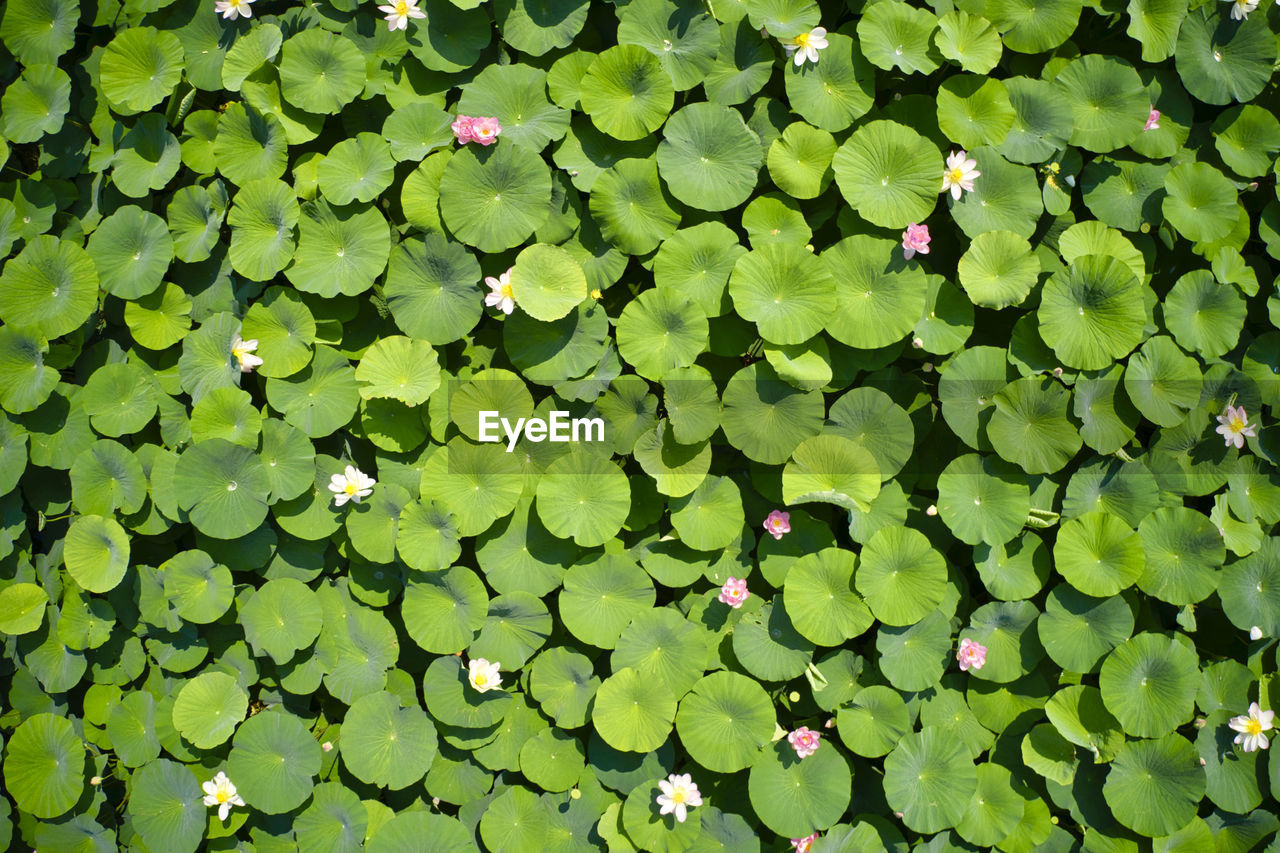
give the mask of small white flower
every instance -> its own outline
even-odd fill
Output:
[[[485,277],[485,283],[492,291],[485,296],[485,305],[491,307],[496,306],[505,314],[511,314],[515,306],[514,292],[510,282],[512,269],[509,269],[498,277]]]
[[[1262,711],[1256,701],[1249,706],[1248,714],[1234,717],[1229,721],[1229,727],[1238,733],[1234,740],[1235,744],[1240,745],[1245,752],[1253,752],[1259,749],[1267,750],[1269,744],[1268,739],[1264,732],[1272,730],[1275,712],[1271,710]]]
[[[471,685],[477,692],[484,693],[501,686],[500,663],[496,661],[491,663],[481,657],[469,661],[469,677]]]
[[[326,741],[321,744],[323,751],[327,753],[332,751],[333,745],[331,741]]]
[[[391,4],[378,6],[378,10],[385,15],[389,31],[406,30],[409,18],[420,19],[425,18],[427,14],[418,8],[418,0],[396,0]]]
[[[238,333],[233,338],[231,349],[231,354],[235,358],[242,373],[248,373],[264,363],[262,358],[253,354],[256,350],[259,342],[255,339],[244,341]]]
[[[236,787],[223,772],[219,771],[214,778],[203,783],[202,787],[205,793],[203,804],[209,807],[217,806],[219,821],[225,821],[232,807],[246,805],[242,798],[238,795]]]
[[[1243,449],[1245,442],[1245,437],[1256,437],[1256,425],[1249,423],[1247,412],[1243,406],[1236,407],[1228,405],[1223,414],[1217,417],[1219,424],[1215,432],[1223,436],[1227,447],[1234,446],[1238,449]]]
[[[944,172],[942,187],[943,192],[950,190],[953,199],[958,201],[961,197],[962,191],[972,191],[974,187],[974,180],[982,174],[976,169],[977,161],[969,157],[963,149],[948,155]]]
[[[1256,641],[1262,639],[1263,633],[1259,626],[1252,626],[1249,632],[1249,636],[1251,640]]]
[[[797,67],[801,66],[807,61],[817,64],[819,60],[819,51],[828,47],[827,30],[822,27],[816,27],[810,31],[796,36],[792,42],[783,45],[788,56],[793,58],[794,63]]]
[[[702,805],[702,799],[697,785],[691,781],[690,774],[677,775],[672,773],[667,780],[660,780],[658,784],[662,792],[656,798],[656,802],[660,807],[660,814],[664,815],[674,813],[676,820],[681,823],[685,822],[688,809]]]
[[[1235,20],[1247,20],[1249,13],[1257,9],[1259,4],[1259,0],[1226,0],[1232,4],[1231,13],[1231,18]]]
[[[329,490],[334,493],[335,506],[340,507],[350,501],[360,503],[363,498],[369,496],[376,481],[353,466],[347,465],[343,474],[332,475]]]
[[[251,4],[256,0],[216,0],[215,7],[215,11],[220,14],[226,19],[234,21],[241,16],[248,18],[252,17]]]

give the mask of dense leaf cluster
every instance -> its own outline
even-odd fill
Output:
[[[0,28],[0,850],[93,851],[781,851],[818,832],[813,850],[1277,851],[1280,761],[1233,741],[1232,718],[1272,704],[1280,627],[1279,331],[1277,13],[1271,0],[704,0],[421,0],[395,29],[372,0],[292,3],[197,0],[6,0]],[[526,421],[559,412],[603,427],[575,442],[484,440],[483,411]],[[688,774],[703,798],[681,822],[656,800],[669,774]],[[497,120],[497,141],[455,138],[457,115]],[[480,691],[471,664],[498,662],[502,686]],[[804,726],[822,735],[811,755],[785,736]],[[774,509],[789,513],[789,530],[765,527]]]

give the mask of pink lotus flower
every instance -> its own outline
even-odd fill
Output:
[[[1161,116],[1161,112],[1153,107],[1155,106],[1149,106],[1150,112],[1143,131],[1144,132],[1160,128],[1158,122]]]
[[[985,665],[987,651],[986,647],[968,638],[963,638],[960,643],[957,656],[961,670],[966,672],[970,669],[979,670]]]
[[[476,118],[472,121],[471,128],[472,140],[483,146],[487,146],[495,142],[502,129],[497,119],[492,117]]]
[[[794,838],[790,839],[790,843],[797,853],[809,853],[813,844],[818,839],[818,833],[814,832],[808,836],[801,838]]]
[[[1234,445],[1237,449],[1243,449],[1246,437],[1256,437],[1256,425],[1248,423],[1248,416],[1244,407],[1235,407],[1228,405],[1224,413],[1216,418],[1220,424],[1215,431],[1224,437],[1226,447]]]
[[[473,131],[472,131],[475,119],[469,116],[459,114],[451,125],[451,128],[457,141],[463,145],[474,140]]]
[[[803,759],[815,753],[820,746],[821,734],[806,727],[801,727],[788,734],[787,739],[799,758]]]
[[[929,254],[929,245],[931,238],[927,225],[919,225],[915,223],[910,223],[903,235],[902,245],[904,250],[904,258],[909,260],[916,254]]]
[[[738,579],[730,576],[722,587],[717,600],[733,608],[738,610],[750,595],[745,579]]]
[[[777,540],[781,539],[783,535],[791,531],[791,527],[789,521],[789,513],[777,510],[773,510],[766,519],[763,525],[764,529]]]

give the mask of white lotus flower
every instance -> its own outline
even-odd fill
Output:
[[[1252,626],[1249,632],[1249,636],[1251,640],[1256,641],[1262,639],[1263,633],[1259,626]]]
[[[264,363],[262,358],[253,354],[256,350],[259,342],[255,339],[243,340],[240,335],[236,334],[233,339],[231,347],[232,356],[236,359],[242,373],[248,373]]]
[[[406,30],[409,18],[421,19],[426,17],[426,13],[418,8],[418,0],[396,0],[391,4],[378,6],[378,10],[384,14],[387,22],[389,31]]]
[[[251,4],[256,0],[216,0],[215,7],[215,11],[225,19],[233,21],[242,16],[246,18],[252,17]]]
[[[1268,739],[1264,732],[1272,730],[1275,712],[1271,710],[1262,711],[1257,702],[1253,702],[1249,707],[1247,715],[1240,715],[1232,718],[1229,722],[1229,727],[1238,733],[1233,742],[1240,745],[1245,752],[1253,752],[1259,749],[1267,750],[1269,744]]]
[[[1227,447],[1234,446],[1239,450],[1244,447],[1246,437],[1256,437],[1255,425],[1248,422],[1248,414],[1243,406],[1235,407],[1228,405],[1223,414],[1217,417],[1219,424],[1215,432],[1223,436]]]
[[[505,314],[511,314],[515,306],[514,292],[509,279],[514,268],[510,268],[498,277],[488,276],[484,280],[491,292],[485,295],[485,306],[497,307]]]
[[[948,155],[943,177],[942,192],[950,191],[953,198],[958,201],[961,197],[962,191],[972,191],[974,187],[974,180],[982,174],[976,169],[977,161],[969,157],[964,149]]]
[[[793,58],[794,63],[797,67],[801,66],[807,61],[817,64],[819,60],[819,51],[828,47],[827,30],[822,27],[815,27],[811,31],[796,36],[792,42],[783,45],[788,56]]]
[[[1226,0],[1232,3],[1231,14],[1231,18],[1235,20],[1247,20],[1249,13],[1257,9],[1260,0]]]
[[[702,804],[702,799],[697,785],[691,781],[690,774],[677,775],[672,773],[667,780],[660,780],[658,784],[662,792],[656,798],[656,802],[660,807],[660,814],[664,815],[674,813],[676,820],[681,823],[685,822],[688,809]]]
[[[353,466],[347,465],[343,474],[334,474],[328,487],[334,494],[335,507],[341,507],[349,501],[360,503],[363,498],[369,496],[376,481]]]
[[[496,661],[491,663],[481,657],[469,661],[469,677],[471,685],[477,692],[484,693],[501,686],[500,663]]]
[[[209,807],[217,806],[219,821],[226,821],[232,806],[245,806],[243,799],[238,795],[236,787],[229,779],[224,772],[219,771],[213,779],[204,782],[202,786],[205,793],[203,804]]]

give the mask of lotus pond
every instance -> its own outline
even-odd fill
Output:
[[[1277,50],[1280,16],[1271,0],[466,0],[4,0],[0,14],[0,850],[48,853],[394,853],[1034,851],[1233,853],[1280,850],[1280,761],[1271,756],[1280,628],[1280,344]]]

